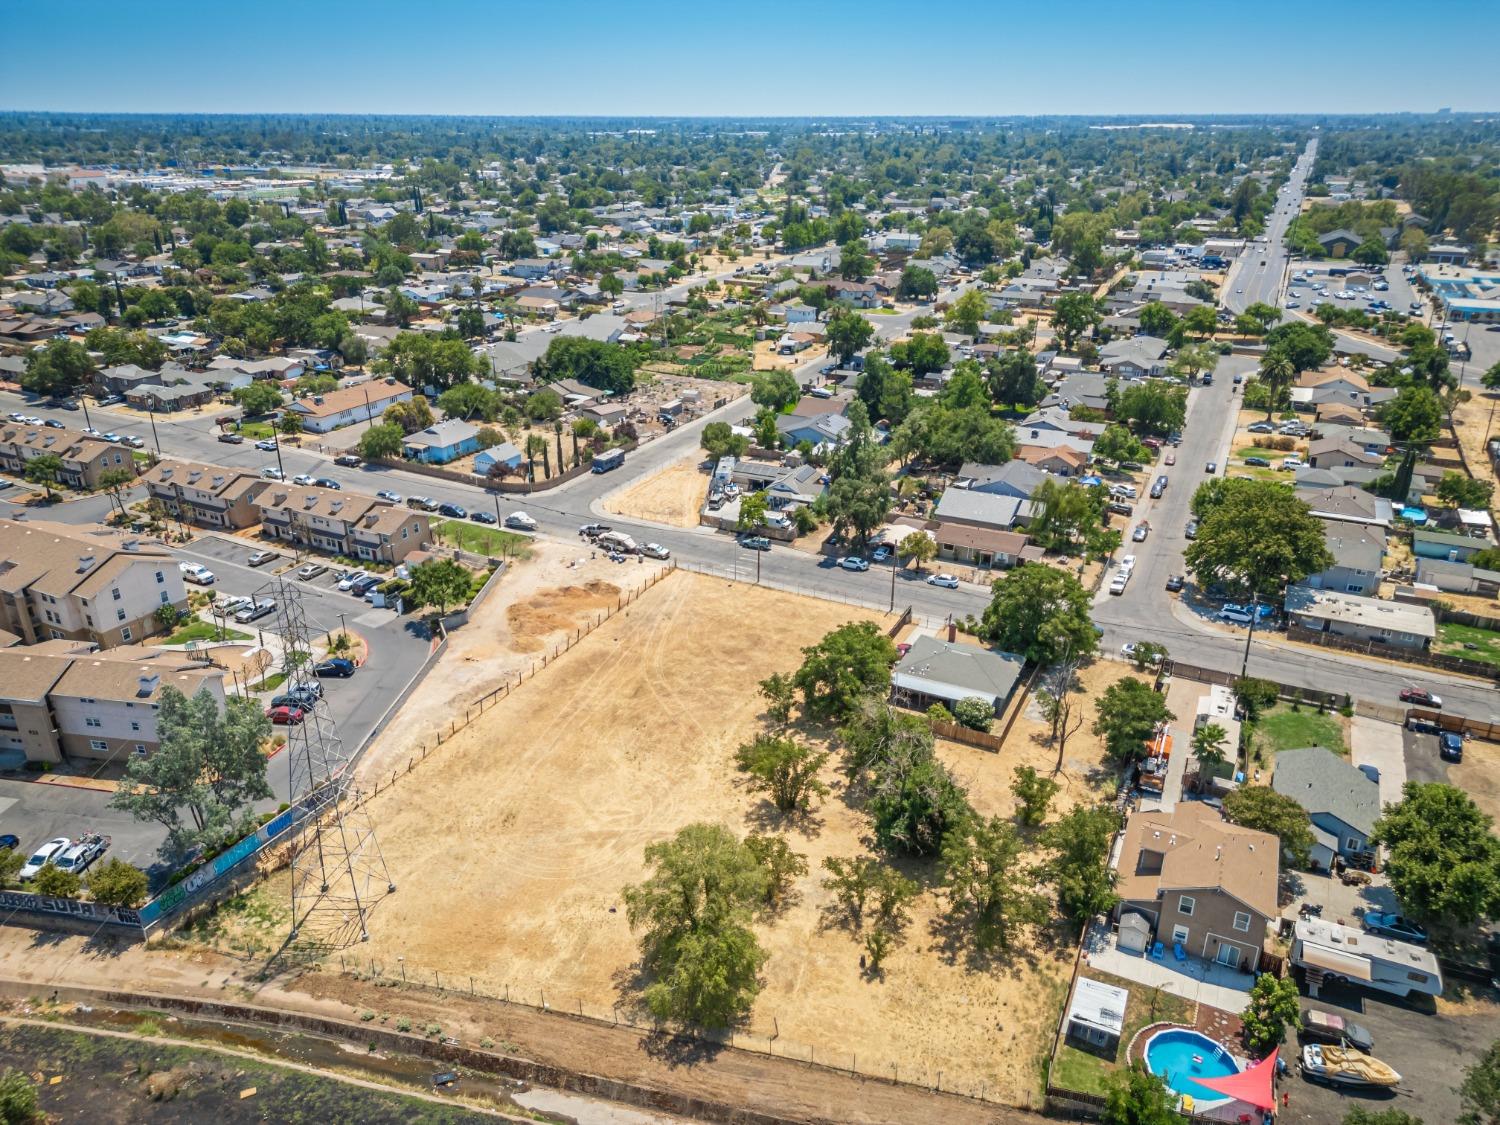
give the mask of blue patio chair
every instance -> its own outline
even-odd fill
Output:
[[[1152,959],[1158,960],[1162,960],[1164,956],[1164,944],[1160,941],[1156,941],[1153,946],[1149,954]]]
[[[1183,946],[1180,942],[1174,942],[1173,950],[1176,961],[1183,962],[1187,960],[1187,953]]]

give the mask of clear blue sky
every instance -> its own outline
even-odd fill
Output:
[[[1362,112],[1500,109],[1484,47],[1500,34],[1500,4],[1493,0],[1353,0],[987,0],[862,0],[766,0],[742,5],[715,0],[561,0],[339,0],[12,0],[0,10],[0,109],[102,111],[465,113],[505,115],[916,115]]]

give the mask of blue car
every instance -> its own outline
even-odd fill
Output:
[[[317,677],[329,677],[346,678],[354,675],[357,667],[351,660],[339,657],[334,657],[315,664],[312,670]]]
[[[1461,735],[1453,732],[1442,732],[1439,737],[1439,747],[1440,755],[1443,759],[1456,762],[1461,762],[1463,758],[1463,740]]]
[[[1427,932],[1422,927],[1398,914],[1392,913],[1368,912],[1362,918],[1364,930],[1415,944],[1425,944],[1428,939]]]

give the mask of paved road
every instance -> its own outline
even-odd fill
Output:
[[[1233,264],[1227,276],[1221,303],[1232,313],[1240,313],[1251,304],[1259,302],[1279,308],[1282,288],[1290,258],[1282,240],[1287,227],[1296,216],[1300,207],[1306,182],[1316,156],[1317,141],[1312,139],[1290,173],[1285,190],[1279,194],[1275,208],[1268,218],[1265,232],[1266,242],[1249,246]]]

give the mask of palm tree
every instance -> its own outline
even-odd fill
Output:
[[[1191,751],[1198,764],[1199,784],[1201,789],[1217,769],[1227,762],[1225,747],[1227,736],[1225,728],[1215,723],[1210,723],[1196,730],[1191,739]]]
[[[1267,421],[1272,417],[1282,389],[1288,386],[1297,373],[1295,366],[1289,357],[1278,351],[1272,351],[1263,359],[1260,369],[1260,380],[1267,386],[1269,393],[1267,405]]]

